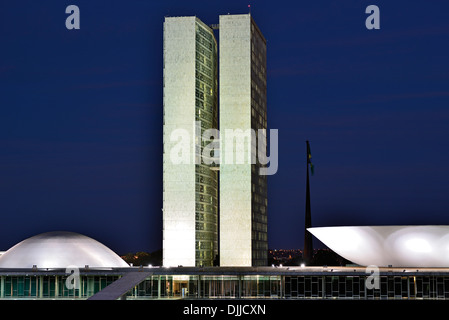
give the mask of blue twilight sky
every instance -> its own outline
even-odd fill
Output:
[[[249,3],[253,17],[267,39],[268,101],[268,126],[279,131],[279,171],[268,179],[269,248],[303,248],[306,159],[306,139],[310,140],[315,173],[311,180],[313,226],[387,224],[449,224],[449,4],[447,0],[423,1],[329,1],[213,1],[151,1],[21,0],[0,2],[0,250],[4,250],[27,237],[46,231],[65,230],[83,233],[104,243],[120,254],[132,251],[152,251],[162,247],[162,32],[164,16],[196,15],[207,24],[218,23],[218,15],[247,13]],[[65,8],[71,4],[80,6],[81,30],[67,30]],[[365,9],[370,3],[380,7],[380,30],[367,30]]]

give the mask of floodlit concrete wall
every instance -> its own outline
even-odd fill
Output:
[[[221,144],[220,165],[220,266],[251,266],[252,259],[251,244],[251,164],[248,160],[247,152],[251,142],[245,141],[245,145],[241,148],[234,140],[233,153],[244,152],[244,164],[226,163],[226,152],[227,148],[226,129],[240,129],[244,131],[251,128],[251,50],[250,15],[220,15],[219,20],[220,29],[219,46],[219,70],[220,120],[220,140]]]
[[[188,133],[190,137],[194,137],[195,105],[195,17],[166,17],[164,24],[164,47],[163,51],[164,57],[164,114],[163,137],[164,150],[163,159],[163,266],[175,266],[179,265],[190,266],[195,266],[195,164],[192,160],[192,154],[188,163],[173,163],[174,151],[181,141],[176,135],[172,136],[175,131],[179,133],[183,130]],[[191,146],[193,141],[186,141]],[[190,153],[194,153],[191,148]]]

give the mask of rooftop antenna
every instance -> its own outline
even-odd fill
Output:
[[[248,6],[249,14],[251,14],[251,6],[249,3]]]

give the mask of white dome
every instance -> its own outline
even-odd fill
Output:
[[[341,256],[355,263],[363,266],[374,265],[378,266],[409,267],[449,267],[449,226],[443,225],[420,225],[418,226],[358,226],[324,227],[308,228],[309,231],[332,250]]]
[[[103,244],[89,237],[76,233],[70,232],[59,231],[44,233],[31,237],[17,244],[0,256],[0,268],[31,268],[35,265],[38,268],[66,268],[69,266],[75,266],[83,268],[87,265],[93,268],[103,268],[128,267],[129,265],[115,253]]]

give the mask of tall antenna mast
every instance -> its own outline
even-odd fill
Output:
[[[311,153],[310,148],[309,141],[306,141],[307,147],[307,165],[306,196],[305,220],[304,243],[304,249],[303,254],[304,262],[307,264],[311,263],[313,254],[313,251],[312,234],[306,229],[312,227],[311,216],[310,191],[309,174],[309,164],[313,175],[313,166],[311,162]]]

